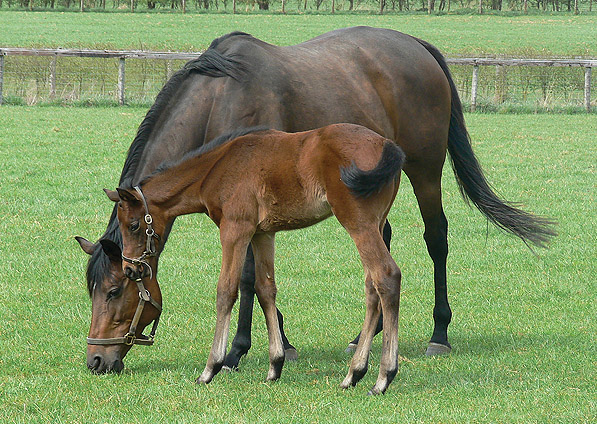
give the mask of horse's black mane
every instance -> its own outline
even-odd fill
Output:
[[[180,159],[175,161],[167,161],[160,164],[153,173],[143,178],[137,185],[142,186],[155,176],[184,162],[190,159],[211,151],[239,137],[258,132],[269,130],[269,127],[265,126],[257,126],[255,127],[243,128],[235,130],[229,133],[219,136],[198,148],[187,153]],[[129,189],[133,187],[125,187]]]
[[[150,135],[158,119],[182,83],[190,74],[198,74],[216,78],[221,77],[228,77],[238,80],[242,80],[248,71],[245,65],[236,55],[231,54],[227,55],[217,50],[218,46],[225,40],[232,37],[241,36],[252,37],[248,34],[241,32],[233,32],[214,40],[206,51],[197,58],[186,63],[183,68],[173,75],[158,94],[155,101],[144,118],[130,147],[124,164],[119,183],[120,186],[127,186],[131,184]],[[87,285],[91,296],[94,283],[104,278],[110,266],[109,258],[103,252],[99,246],[94,252],[89,261],[87,271]],[[110,239],[122,247],[122,239],[116,216],[116,208],[114,208],[106,230],[100,239]]]

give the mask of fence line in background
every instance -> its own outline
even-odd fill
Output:
[[[119,58],[118,75],[118,101],[122,106],[125,102],[125,63],[126,59],[188,60],[197,58],[202,52],[187,53],[175,52],[129,51],[94,50],[50,49],[0,48],[0,106],[3,102],[2,91],[6,56],[49,56],[53,58],[50,69],[50,98],[54,97],[56,93],[56,57],[106,58]],[[473,67],[471,91],[471,108],[474,112],[477,105],[478,81],[479,66],[496,66],[496,75],[501,75],[505,67],[517,66],[534,67],[581,67],[585,70],[584,93],[584,106],[588,113],[591,109],[591,74],[592,68],[597,66],[597,59],[532,59],[510,58],[447,58],[447,63],[451,65],[467,65]]]

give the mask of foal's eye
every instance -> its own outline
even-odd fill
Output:
[[[130,228],[131,231],[134,232],[138,231],[140,227],[140,225],[139,221],[135,221],[131,223]]]

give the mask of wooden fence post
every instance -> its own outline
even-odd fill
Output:
[[[495,93],[495,101],[498,105],[504,103],[507,97],[507,90],[506,69],[506,65],[497,65],[496,68]]]
[[[477,97],[478,79],[479,65],[475,64],[473,67],[473,72],[471,88],[471,111],[476,111]]]
[[[125,57],[120,57],[119,60],[118,86],[118,97],[119,103],[120,105],[124,105],[125,101]]]
[[[592,68],[588,66],[586,67],[585,68],[585,84],[584,89],[585,105],[587,112],[591,112],[591,74]]]
[[[4,55],[1,51],[0,54],[0,105],[4,104],[3,103],[3,87],[4,67]]]
[[[54,98],[56,94],[56,65],[57,57],[55,54],[52,58],[50,69],[50,99],[54,99]]]

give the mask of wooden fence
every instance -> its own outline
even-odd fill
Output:
[[[125,51],[93,50],[49,49],[0,48],[0,106],[3,102],[3,81],[6,57],[11,56],[42,56],[51,57],[50,74],[50,97],[54,97],[56,90],[56,58],[61,57],[102,58],[113,58],[119,60],[117,97],[121,105],[125,103],[126,84],[125,73],[126,59],[183,60],[189,60],[198,57],[202,52],[187,53],[173,52]],[[592,68],[597,66],[597,59],[558,59],[480,58],[446,58],[449,65],[459,65],[472,66],[472,76],[470,101],[472,110],[476,110],[478,94],[479,68],[488,66],[496,68],[496,74],[501,75],[505,67],[519,66],[530,67],[575,67],[584,68],[584,106],[587,112],[591,112],[591,74]]]

